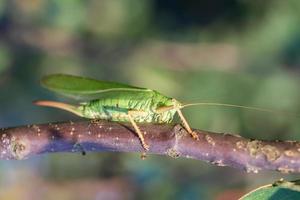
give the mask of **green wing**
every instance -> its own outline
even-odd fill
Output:
[[[152,90],[147,89],[128,85],[120,83],[106,81],[102,81],[93,79],[70,75],[62,74],[52,74],[54,75],[49,75],[42,78],[41,83],[44,87],[50,90],[58,93],[65,96],[77,99],[94,99],[108,94],[112,95],[115,93],[119,95],[122,93],[126,93],[126,94],[130,93],[141,92],[147,92]]]

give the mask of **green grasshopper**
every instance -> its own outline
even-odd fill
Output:
[[[168,97],[154,90],[132,86],[120,83],[96,80],[82,77],[62,74],[52,74],[41,79],[41,84],[48,89],[68,97],[84,101],[76,105],[72,105],[60,102],[50,101],[38,101],[34,102],[36,105],[53,107],[65,110],[73,113],[81,117],[92,119],[101,119],[120,122],[130,122],[139,138],[144,149],[148,152],[149,146],[145,140],[144,135],[141,131],[137,123],[171,123],[176,113],[178,113],[184,127],[187,131],[194,139],[199,140],[198,135],[191,128],[181,111],[182,108],[197,105],[209,105],[218,106],[237,107],[270,112],[269,110],[258,108],[228,104],[214,103],[203,103],[183,104],[173,98]]]

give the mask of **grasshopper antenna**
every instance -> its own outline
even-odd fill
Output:
[[[257,111],[270,113],[275,114],[279,114],[288,116],[293,117],[300,118],[300,116],[296,114],[282,111],[274,111],[274,110],[257,107],[247,106],[238,105],[222,103],[200,102],[198,103],[194,103],[184,104],[179,107],[182,108],[193,106],[216,106],[227,107],[240,108],[244,109]]]

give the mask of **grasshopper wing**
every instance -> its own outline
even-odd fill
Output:
[[[49,75],[42,78],[41,83],[44,87],[50,90],[58,93],[62,95],[76,99],[94,99],[99,98],[108,94],[112,95],[115,93],[128,93],[140,91],[146,92],[151,90],[143,88],[128,85],[120,83],[106,81],[102,81],[93,79],[70,75],[62,74],[52,74],[54,75]]]

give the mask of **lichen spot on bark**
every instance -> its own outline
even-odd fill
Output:
[[[14,139],[12,138],[10,146],[11,155],[16,159],[18,160],[25,159],[28,154],[29,154],[30,150],[29,140],[28,142],[27,139]]]
[[[299,152],[291,150],[288,150],[284,151],[284,154],[289,157],[298,157],[299,156]]]
[[[213,146],[215,146],[215,142],[211,136],[207,135],[206,134],[205,138],[207,142]]]
[[[181,155],[180,154],[176,149],[172,148],[171,148],[169,149],[168,149],[166,153],[167,153],[167,155],[173,158],[177,158]]]
[[[278,159],[281,155],[280,151],[275,147],[270,145],[266,145],[262,147],[261,150],[262,152],[266,157],[269,162],[272,162]]]
[[[261,141],[255,140],[251,141],[250,140],[247,144],[247,149],[250,154],[250,156],[255,157],[259,154],[262,146]]]
[[[240,140],[242,141],[237,141],[236,143],[236,147],[239,149],[246,149],[247,143],[248,142],[244,141]]]

